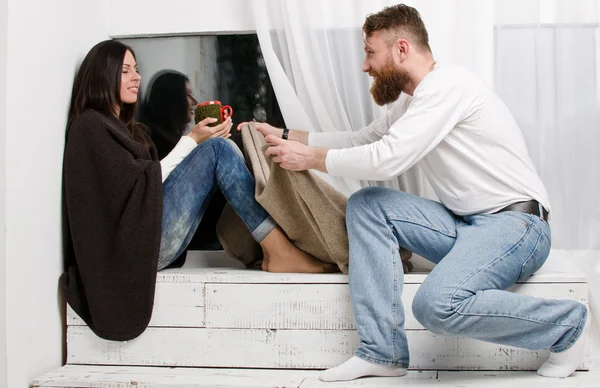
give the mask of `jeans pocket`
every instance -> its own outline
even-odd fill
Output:
[[[545,262],[549,254],[550,250],[550,241],[547,236],[545,232],[540,230],[538,237],[533,250],[530,256],[523,263],[521,268],[521,272],[517,281],[524,281],[540,269]],[[543,222],[541,219],[539,222]]]

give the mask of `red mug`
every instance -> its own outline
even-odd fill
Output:
[[[203,102],[197,105],[196,110],[196,122],[197,122],[208,116],[213,117],[217,112],[211,109],[212,112],[209,114],[206,109],[200,108],[211,105],[216,105],[215,108],[219,111],[218,115],[220,116],[220,120],[212,125],[219,124],[224,121],[233,114],[233,110],[230,105],[225,105],[223,107],[220,101],[213,100],[215,101],[209,101]],[[221,106],[219,109],[217,106]]]

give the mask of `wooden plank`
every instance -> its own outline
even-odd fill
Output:
[[[271,273],[260,270],[233,268],[184,268],[166,269],[159,272],[157,278],[157,282],[183,283],[183,282],[206,283],[255,283],[276,284],[280,283],[321,284],[348,284],[347,275],[339,273],[333,274],[301,274]]]
[[[349,382],[337,383],[322,382],[313,377],[307,377],[299,388],[328,388],[341,386],[346,387],[400,388],[407,387],[431,388],[444,387],[479,388],[527,388],[543,386],[545,388],[599,388],[600,372],[577,372],[566,379],[545,379],[537,375],[536,372],[522,371],[441,371],[437,372],[437,378],[429,379],[424,377],[419,379],[418,373],[427,373],[431,371],[409,371],[405,377],[385,378],[363,378]]]
[[[68,364],[199,367],[222,367],[316,369],[334,366],[351,357],[358,344],[358,337],[356,331],[342,330],[293,330],[237,329],[161,328],[148,328],[140,337],[125,343],[101,340],[85,326],[70,326],[67,332]],[[537,352],[519,349],[462,338],[437,336],[427,331],[413,330],[407,332],[411,356],[411,369],[483,370],[535,370],[548,358],[548,351]],[[589,362],[587,358],[579,367],[587,370]]]
[[[194,283],[158,283],[157,288],[155,309],[149,327],[193,327],[238,328],[299,329],[318,329],[333,330],[356,329],[350,303],[348,285],[341,284],[207,284],[205,290],[202,284]],[[587,304],[587,284],[579,283],[567,284],[526,283],[515,286],[511,290],[522,294],[547,298],[570,298]],[[420,285],[414,284],[406,284],[402,298],[406,313],[405,328],[410,329],[424,329],[413,316],[410,306]],[[79,326],[84,324],[77,314],[69,308],[67,313],[68,325]]]
[[[35,379],[33,386],[48,388],[62,387],[101,388],[160,388],[187,387],[216,387],[220,388],[235,387],[269,388],[274,387],[299,387],[307,375],[314,375],[319,372],[311,371],[302,371],[274,370],[228,369],[184,368],[150,367],[81,366],[76,365],[68,365]]]
[[[438,379],[442,386],[477,388],[481,387],[490,388],[504,388],[508,387],[519,388],[527,388],[543,386],[545,388],[598,388],[600,385],[600,373],[596,371],[584,372],[577,372],[568,378],[564,379],[541,378],[535,372],[497,371],[438,371]]]
[[[188,387],[205,388],[278,387],[323,388],[344,386],[349,387],[389,388],[408,387],[431,388],[445,386],[472,388],[501,388],[512,387],[516,388],[535,387],[542,382],[535,372],[520,372],[434,371],[409,371],[405,377],[381,378],[365,378],[342,383],[326,383],[318,380],[319,371],[293,370],[277,370],[186,368],[92,366],[68,365],[37,378],[33,383],[33,387],[48,388],[64,388],[68,387],[95,388],[167,388]],[[567,379],[543,379],[544,388],[597,388],[600,377],[600,372],[577,372]]]
[[[207,387],[250,387],[254,388],[263,387],[322,387],[324,383],[318,380],[319,371],[300,370],[244,369],[180,368],[152,367],[130,367],[96,366],[67,365],[63,367],[38,378],[33,383],[34,387],[54,388],[58,387],[107,388],[151,388],[196,387],[200,388]],[[395,378],[365,378],[343,384],[349,387],[369,387],[378,388],[397,387],[399,380],[404,383],[423,382],[436,383],[437,371],[411,371],[401,379]]]
[[[348,275],[340,274],[281,274],[265,272],[260,270],[233,268],[185,268],[169,269],[158,272],[157,283],[183,283],[187,282],[198,283],[254,283],[275,284],[282,283],[305,284],[348,284]],[[571,271],[560,272],[554,271],[546,272],[542,270],[528,279],[525,283],[587,283],[586,275]],[[427,276],[427,272],[412,272],[405,275],[405,284],[421,284]]]
[[[302,383],[300,388],[318,388],[347,387],[378,388],[402,388],[406,387],[411,388],[415,387],[424,388],[438,388],[440,385],[438,380],[436,371],[414,371],[410,370],[405,376],[399,377],[365,377],[351,381],[338,382],[336,383],[319,381],[318,377],[307,377]]]
[[[336,284],[206,284],[206,328],[243,328],[348,330],[356,329],[350,302],[348,285]],[[514,286],[509,290],[524,295],[555,299],[572,299],[587,304],[588,284],[579,283],[567,284],[526,283]],[[413,316],[411,305],[420,284],[407,284],[404,288],[402,299],[406,315],[405,325],[407,329],[424,329]]]
[[[156,288],[154,309],[149,326],[156,327],[204,327],[204,321],[205,307],[204,284],[200,283],[157,283]],[[67,325],[78,326],[86,324],[69,306],[67,312]]]
[[[355,328],[354,319],[350,304],[349,290],[347,284],[206,284],[206,326],[212,328],[251,328],[288,329],[307,329],[342,330]]]

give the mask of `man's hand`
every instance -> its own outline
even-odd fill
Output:
[[[239,132],[245,125],[254,124],[254,127],[265,137],[269,135],[273,135],[281,139],[283,131],[283,128],[274,127],[267,123],[257,122],[242,122],[236,127]],[[304,144],[308,144],[308,132],[296,130],[289,130],[288,140],[292,140]]]
[[[252,123],[257,130],[265,137],[269,135],[274,135],[278,137],[282,137],[283,129],[274,127],[267,123],[255,122],[241,122],[237,127],[238,132],[246,125]]]
[[[326,168],[325,161],[327,153],[327,149],[322,149],[312,148],[295,141],[284,140],[277,136],[273,135],[269,135],[265,137],[265,141],[270,144],[265,153],[267,157],[273,156],[273,161],[279,164],[282,168],[294,171],[302,171],[310,169],[316,169],[327,173]]]

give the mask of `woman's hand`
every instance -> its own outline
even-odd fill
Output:
[[[207,139],[215,137],[221,137],[226,139],[230,137],[231,135],[230,131],[232,126],[232,122],[230,117],[229,117],[219,125],[213,127],[207,126],[217,121],[217,119],[210,117],[208,117],[201,121],[196,124],[188,135],[198,144]]]
[[[259,132],[265,137],[269,135],[274,135],[278,137],[282,137],[283,129],[274,127],[267,123],[255,122],[242,122],[237,127],[238,132],[246,125],[252,123],[257,130]]]

